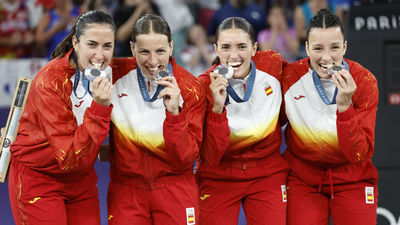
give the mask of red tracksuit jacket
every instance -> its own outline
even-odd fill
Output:
[[[207,96],[208,106],[203,144],[200,153],[199,176],[220,179],[229,179],[225,173],[223,167],[232,167],[245,169],[251,167],[256,167],[263,165],[260,170],[249,176],[260,177],[267,176],[280,171],[286,170],[287,166],[279,152],[279,148],[282,142],[282,138],[280,126],[278,120],[282,97],[280,84],[283,66],[285,62],[279,54],[273,51],[257,52],[252,59],[255,64],[256,70],[256,77],[253,92],[248,102],[240,103],[236,103],[232,98],[222,114],[216,114],[212,110],[213,101],[209,87]],[[244,89],[243,86],[245,81],[236,79],[229,82],[238,93],[243,93]],[[209,73],[217,66],[213,66],[199,77],[207,88],[210,84]],[[238,173],[238,177],[231,179],[242,179]],[[251,177],[243,177],[243,179],[249,179]]]
[[[182,176],[193,176],[193,162],[197,158],[202,139],[204,117],[205,113],[205,93],[200,81],[180,66],[172,59],[170,63],[181,92],[180,105],[181,109],[179,115],[174,116],[167,112],[163,103],[163,99],[159,99],[152,102],[145,102],[141,94],[137,78],[137,65],[135,57],[117,59],[113,60],[113,73],[114,91],[112,100],[114,107],[112,114],[112,123],[110,139],[110,149],[111,179],[144,189],[151,190],[174,182]],[[143,76],[145,84],[150,91],[150,96],[153,96],[157,85]]]
[[[310,185],[351,183],[359,181],[366,181],[376,185],[378,177],[377,171],[372,164],[371,158],[374,152],[374,135],[378,97],[377,81],[371,73],[356,62],[346,59],[350,73],[358,87],[352,97],[352,106],[344,112],[338,113],[336,104],[326,105],[321,99],[314,85],[312,78],[312,71],[309,67],[309,59],[305,58],[286,66],[284,70],[283,85],[282,84],[285,104],[285,111],[289,122],[285,132],[285,139],[288,147],[285,156],[289,163],[291,170],[304,181]],[[333,174],[330,179],[326,174],[328,169]]]
[[[99,148],[108,134],[112,107],[106,107],[96,103],[92,99],[89,95],[78,104],[73,104],[70,97],[73,89],[73,82],[71,78],[75,73],[75,69],[70,66],[69,60],[72,50],[63,57],[55,59],[51,61],[42,68],[35,77],[31,85],[25,109],[20,119],[18,134],[15,141],[11,146],[12,160],[16,160],[34,171],[38,171],[44,174],[65,179],[79,179],[93,169],[93,165],[96,160]],[[82,110],[83,116],[83,123],[79,125],[73,110]],[[85,112],[85,107],[88,107]]]

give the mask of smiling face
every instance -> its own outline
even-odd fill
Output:
[[[329,78],[332,76],[328,74],[328,70],[333,66],[342,64],[343,57],[347,49],[347,42],[345,41],[342,33],[340,27],[332,27],[328,28],[311,28],[308,39],[306,43],[306,50],[307,54],[310,58],[311,66],[321,78]]]
[[[250,70],[251,57],[255,55],[257,48],[257,43],[253,44],[248,33],[247,33],[241,29],[228,29],[220,31],[216,45],[214,45],[216,53],[218,56],[222,64],[226,66],[228,65],[234,67],[234,78],[243,78],[247,76]]]
[[[134,43],[131,42],[131,49],[132,53],[136,58],[138,64],[143,74],[153,81],[154,78],[154,74],[161,70],[166,69],[169,59],[172,54],[173,48],[173,40],[170,44],[168,41],[168,37],[166,35],[155,33],[150,33],[148,34],[141,34],[136,37],[136,42]]]
[[[83,71],[82,70],[90,66],[103,69],[104,70],[110,63],[112,59],[114,47],[114,32],[110,25],[106,24],[91,24],[86,28],[84,32],[80,37],[79,43],[75,35],[73,38],[73,46],[76,53],[77,54],[79,70]]]

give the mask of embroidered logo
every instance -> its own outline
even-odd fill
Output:
[[[287,192],[286,185],[281,185],[282,198],[282,202],[287,202]]]
[[[109,215],[108,218],[108,220],[111,220],[114,216],[113,215]]]
[[[76,107],[80,107],[84,101],[85,100],[81,100],[78,104],[74,105]]]
[[[40,199],[42,198],[40,197],[36,197],[32,200],[28,202],[32,204],[34,203]]]
[[[204,200],[210,196],[209,194],[205,194],[199,198],[202,200]]]
[[[295,95],[294,99],[297,100],[298,100],[302,98],[305,98],[305,96],[301,95],[300,95],[296,97]]]
[[[121,98],[125,96],[129,96],[127,94],[123,93],[122,94],[117,96],[120,98]]]
[[[186,208],[186,209],[187,225],[194,225],[195,223],[195,210],[192,206],[191,208]]]
[[[368,186],[370,187],[366,186],[365,189],[365,194],[366,204],[374,204],[374,187]]]
[[[273,93],[273,91],[271,86],[267,81],[266,84],[264,86],[264,90],[267,96]]]

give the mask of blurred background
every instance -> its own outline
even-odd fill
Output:
[[[338,14],[345,24],[345,37],[348,42],[348,49],[345,57],[356,61],[371,71],[377,78],[380,95],[376,127],[375,152],[373,160],[379,172],[378,225],[400,225],[400,134],[398,130],[400,126],[400,0],[118,0],[0,0],[0,127],[5,126],[18,77],[33,77],[48,60],[55,47],[70,31],[78,15],[82,12],[94,9],[105,11],[113,16],[117,27],[115,57],[131,56],[129,45],[132,28],[137,19],[145,13],[155,13],[161,15],[170,25],[174,42],[174,56],[177,62],[191,72],[194,76],[198,76],[208,68],[215,56],[213,45],[215,29],[222,20],[231,16],[239,16],[248,20],[254,27],[260,50],[271,49],[278,51],[287,61],[292,62],[306,56],[304,46],[306,25],[312,16],[321,8],[329,8]],[[106,197],[109,178],[109,164],[96,162],[95,166],[99,178],[98,183],[101,207],[102,225],[107,224]],[[14,225],[9,200],[7,183],[0,184],[0,224]],[[238,224],[243,225],[247,223],[242,211]]]

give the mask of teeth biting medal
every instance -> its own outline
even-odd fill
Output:
[[[343,69],[346,69],[346,66],[344,65],[336,65],[332,66],[328,71],[328,74],[331,75],[335,74],[334,73],[334,71],[339,71]]]
[[[160,71],[155,74],[154,75],[154,79],[157,81],[164,77],[171,76],[171,73],[167,70],[162,70]]]
[[[94,66],[89,66],[84,70],[84,74],[87,79],[91,81],[92,81],[97,77],[99,76],[105,78],[110,76],[112,68],[108,66],[103,70],[102,70],[98,68],[92,67]]]

